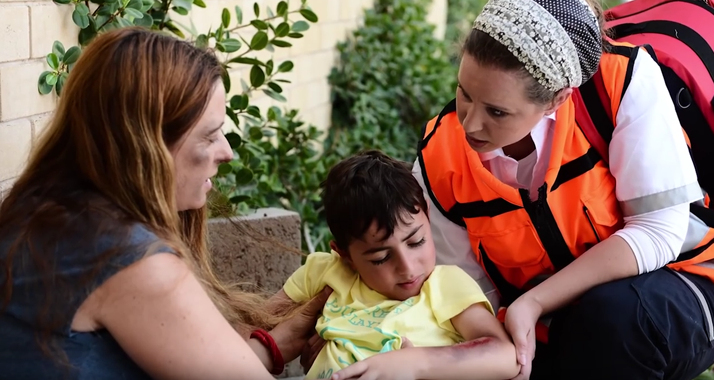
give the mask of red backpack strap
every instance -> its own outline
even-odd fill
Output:
[[[575,109],[575,119],[577,124],[595,150],[596,149],[603,160],[607,163],[609,162],[608,147],[614,130],[614,126],[611,115],[612,115],[611,104],[609,95],[605,89],[604,83],[601,72],[597,71],[595,75],[591,79],[574,90],[572,96]]]
[[[590,80],[574,90],[572,97],[575,107],[575,116],[576,122],[592,146],[600,155],[605,163],[609,163],[608,148],[615,128],[610,96],[606,90],[602,73],[598,70]],[[634,62],[641,47],[637,47],[631,50],[622,96],[630,83]],[[652,57],[657,63],[657,58],[653,48],[649,45],[642,45]]]

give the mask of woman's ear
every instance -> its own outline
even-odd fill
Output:
[[[561,106],[566,102],[573,92],[573,88],[565,88],[557,92],[552,102],[548,106],[545,111],[545,114],[548,115],[553,113]]]

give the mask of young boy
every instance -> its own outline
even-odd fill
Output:
[[[335,240],[331,242],[332,253],[312,253],[305,264],[289,278],[283,289],[284,294],[296,303],[306,302],[327,286],[334,289],[315,328],[326,343],[307,374],[307,379],[359,377],[368,374],[370,378],[435,379],[511,379],[519,373],[514,347],[501,324],[497,320],[487,299],[475,281],[456,266],[435,266],[435,253],[424,195],[408,166],[377,151],[369,151],[344,160],[333,167],[323,185],[323,199],[327,222]],[[414,346],[402,349],[406,339]],[[347,370],[339,371],[359,361]]]

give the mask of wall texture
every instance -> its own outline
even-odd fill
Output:
[[[36,83],[41,72],[48,69],[44,56],[51,51],[53,41],[58,40],[67,46],[76,45],[78,29],[71,22],[72,7],[54,4],[51,0],[22,1],[18,0],[0,0],[0,193],[7,189],[23,168],[34,140],[50,119],[57,100],[54,94],[43,96],[38,93]],[[276,49],[274,57],[276,61],[291,59],[295,64],[295,69],[284,77],[293,83],[285,86],[285,94],[289,101],[287,106],[300,109],[303,120],[322,128],[328,128],[330,121],[330,103],[327,77],[336,57],[335,44],[360,23],[363,8],[371,6],[373,0],[309,0],[308,4],[319,17],[319,22],[311,27],[303,39],[295,41],[291,48]],[[194,25],[197,31],[203,32],[219,24],[221,8],[226,7],[231,10],[237,5],[242,7],[247,17],[254,2],[274,8],[279,0],[206,0],[207,9],[196,8],[189,17],[173,17],[184,25]],[[443,36],[446,19],[446,0],[434,0],[429,18],[437,27],[436,33]],[[261,94],[252,101],[262,109],[274,103],[271,99]],[[230,74],[239,89],[238,78],[247,78],[248,70],[236,70]]]

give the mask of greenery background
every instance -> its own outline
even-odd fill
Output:
[[[329,82],[332,87],[332,126],[325,135],[312,125],[305,125],[300,119],[299,110],[275,106],[262,110],[250,103],[250,94],[260,91],[280,102],[285,101],[281,85],[288,82],[281,75],[293,70],[293,62],[285,61],[276,66],[272,59],[258,60],[254,52],[290,47],[292,40],[300,38],[320,18],[310,8],[307,0],[280,1],[275,8],[224,9],[216,29],[202,32],[177,25],[171,18],[172,14],[188,15],[194,7],[205,7],[204,0],[55,0],[56,4],[74,7],[71,21],[80,27],[77,46],[65,47],[56,40],[46,58],[51,70],[43,72],[37,82],[38,91],[44,95],[54,91],[59,95],[83,47],[100,32],[138,24],[191,40],[197,47],[215,49],[225,67],[224,84],[227,91],[240,85],[241,91],[226,103],[226,113],[238,129],[226,135],[234,151],[234,160],[221,166],[210,199],[210,212],[213,217],[229,217],[248,212],[258,207],[281,207],[296,211],[301,216],[303,248],[306,253],[329,250],[330,234],[324,220],[320,198],[320,185],[330,167],[338,161],[366,148],[377,148],[409,163],[414,160],[421,126],[439,112],[454,95],[460,44],[485,1],[449,0],[445,40],[434,38],[434,27],[426,21],[429,0],[374,0],[374,7],[365,12],[364,21],[346,40],[338,44],[339,61],[331,71]],[[230,68],[244,64],[251,69],[249,82],[232,83],[227,73]],[[255,32],[250,40],[244,39],[237,31],[244,28],[253,28]],[[695,380],[714,379],[714,373],[707,371]],[[607,0],[602,3],[607,8],[621,1]]]

